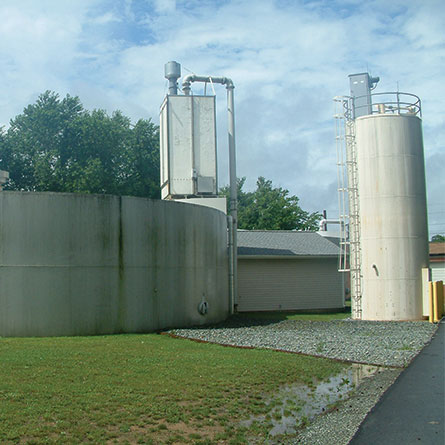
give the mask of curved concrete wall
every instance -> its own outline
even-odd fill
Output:
[[[0,197],[0,336],[42,336],[106,334],[125,332],[147,332],[159,329],[216,322],[225,319],[229,310],[226,217],[222,212],[201,206],[141,198],[94,195],[43,193],[1,192]],[[203,295],[208,303],[208,314],[204,316],[197,311]]]

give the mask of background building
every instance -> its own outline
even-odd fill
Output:
[[[438,242],[434,243],[429,243],[429,254],[431,274],[431,281],[443,281],[445,284],[445,242]]]
[[[238,311],[299,310],[344,309],[344,290],[343,275],[338,272],[338,246],[328,238],[312,232],[282,231],[245,231],[239,230],[238,238]]]

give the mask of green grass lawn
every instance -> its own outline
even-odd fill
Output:
[[[243,320],[252,321],[250,320],[267,321],[299,320],[323,321],[327,321],[347,318],[351,316],[351,312],[350,307],[346,307],[344,311],[340,312],[332,312],[328,313],[324,312],[306,312],[284,311],[275,311],[253,312],[245,312],[234,314],[236,315],[231,316],[231,320],[241,321]]]
[[[300,382],[308,384],[315,379],[323,379],[340,371],[345,366],[333,361],[263,350],[247,350],[193,342],[155,334],[141,335],[121,335],[89,337],[41,338],[0,338],[0,443],[117,443],[184,444],[247,443],[246,438],[252,435],[263,438],[267,433],[267,425],[241,428],[238,423],[249,416],[266,412],[265,398],[286,383]]]

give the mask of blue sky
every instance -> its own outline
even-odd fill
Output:
[[[184,74],[190,71],[203,75],[224,75],[232,78],[235,85],[238,176],[247,176],[247,189],[252,189],[258,176],[264,176],[300,197],[302,207],[310,211],[327,209],[330,217],[337,217],[336,160],[334,133],[334,96],[348,94],[348,74],[366,71],[381,78],[377,91],[403,91],[417,94],[422,100],[430,227],[430,234],[445,233],[445,116],[444,109],[445,87],[445,8],[442,0],[337,0],[254,0],[186,0],[0,0],[0,125],[6,125],[42,92],[48,89],[64,94],[78,95],[86,108],[120,109],[135,121],[140,118],[150,118],[157,123],[159,108],[167,89],[162,69],[166,61],[175,60],[182,64]],[[217,86],[220,185],[227,183],[227,166],[225,90]],[[193,88],[197,94],[200,87],[197,83]]]

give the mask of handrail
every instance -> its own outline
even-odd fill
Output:
[[[371,113],[366,114],[397,114],[412,115],[422,117],[421,108],[421,101],[419,97],[411,93],[397,92],[380,92],[370,94],[372,104],[371,107]],[[368,104],[357,106],[355,106],[355,110],[359,110],[363,108],[369,108]],[[370,96],[358,96],[352,99],[355,102],[360,99]]]

